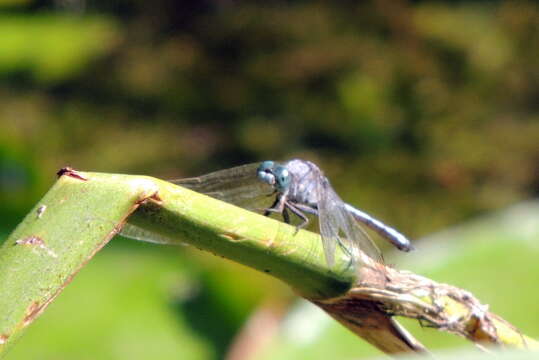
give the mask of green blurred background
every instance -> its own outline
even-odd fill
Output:
[[[165,178],[192,176],[249,162],[302,156],[322,166],[343,198],[417,239],[473,218],[472,223],[417,242],[418,251],[405,255],[388,252],[389,261],[468,289],[530,336],[539,336],[539,311],[536,307],[539,245],[538,205],[530,201],[504,211],[509,206],[539,194],[539,3],[530,1],[332,1],[132,0],[0,0],[0,237],[5,237],[55,181],[55,170],[68,164],[80,170],[144,174]],[[378,353],[312,307],[296,301],[291,291],[270,278],[224,260],[187,248],[166,248],[117,238],[87,266],[11,352],[9,359],[184,359],[357,358]],[[443,348],[467,345],[451,336],[417,328],[416,334],[430,347]]]

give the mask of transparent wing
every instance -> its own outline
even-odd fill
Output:
[[[274,199],[272,196],[274,190],[271,186],[259,180],[256,173],[259,163],[253,163],[214,172],[197,177],[171,180],[172,183],[185,187],[197,192],[203,193],[214,198],[254,211],[259,210],[263,210],[270,206]],[[127,223],[119,233],[123,236],[138,240],[156,243],[167,244],[179,244],[178,240],[166,237]]]
[[[120,235],[136,240],[148,242],[162,244],[187,245],[179,240],[167,237],[162,235],[142,228],[132,224],[126,223],[120,232]]]
[[[199,192],[223,201],[251,210],[267,208],[274,200],[272,196],[274,189],[270,185],[259,180],[256,173],[259,163],[253,163],[214,172],[197,177],[173,180],[171,182],[178,185],[186,187],[194,191]]]
[[[318,205],[320,229],[321,236],[328,265],[332,266],[334,262],[334,258],[335,244],[339,244],[352,257],[352,261],[356,262],[366,255],[378,262],[382,262],[382,258],[381,253],[369,236],[356,222],[352,216],[346,209],[344,203],[332,188],[328,180],[321,174],[319,174],[318,187],[319,201]]]

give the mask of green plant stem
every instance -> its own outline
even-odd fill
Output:
[[[339,257],[333,269],[328,269],[322,254],[318,235],[285,224],[160,180],[147,177],[96,173],[69,172],[63,175],[13,232],[0,249],[0,356],[19,337],[25,327],[32,322],[72,279],[75,274],[116,234],[131,213],[142,204],[129,220],[133,224],[243,264],[283,280],[305,297],[321,299],[344,294],[354,284],[355,272],[343,257]]]
[[[133,177],[126,176],[81,174],[86,180],[70,176],[61,176],[56,183],[36,205],[8,238],[0,249],[0,354],[4,353],[7,348],[19,337],[25,327],[31,323],[64,288],[83,265],[115,235],[117,228],[136,207],[138,202],[152,195],[158,189],[149,181],[142,182]]]

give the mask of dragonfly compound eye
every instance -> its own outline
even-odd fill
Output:
[[[260,165],[257,170],[257,175],[259,179],[270,185],[274,185],[276,181],[275,176],[272,172],[272,170],[274,166],[274,162],[272,161],[265,161],[260,164]]]
[[[281,166],[279,166],[274,170],[274,174],[276,182],[275,186],[277,190],[282,191],[283,191],[287,190],[290,185],[290,183],[291,179],[289,171],[285,168]]]
[[[259,166],[257,170],[258,173],[263,172],[269,172],[275,165],[276,164],[272,161],[263,161]]]

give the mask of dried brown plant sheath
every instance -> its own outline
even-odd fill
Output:
[[[459,335],[479,345],[496,345],[526,349],[539,349],[539,342],[524,335],[520,331],[500,317],[488,311],[488,305],[483,305],[469,292],[447,284],[442,284],[407,271],[401,271],[378,264],[368,267],[362,268],[361,280],[345,295],[336,298],[312,301],[349,329],[382,351],[389,354],[404,352],[423,352],[427,350],[391,317],[396,315],[419,320],[422,325]],[[380,274],[384,274],[383,280]]]

